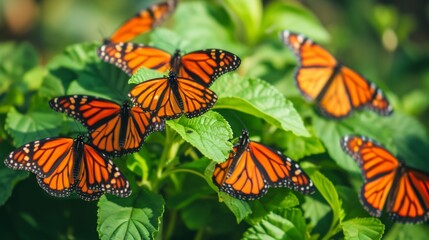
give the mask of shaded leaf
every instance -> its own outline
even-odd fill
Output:
[[[218,188],[213,182],[212,178],[215,165],[213,161],[206,169],[204,174],[207,182],[211,188],[218,192],[220,202],[224,202],[226,206],[230,209],[233,214],[235,215],[237,223],[239,223],[252,213],[252,211],[248,203],[245,201],[234,198],[223,192],[219,192]]]
[[[265,196],[260,199],[253,201],[249,201],[249,205],[251,206],[253,214],[245,220],[252,225],[256,224],[260,221],[266,216],[270,214],[271,211],[278,208],[291,208],[299,205],[299,201],[295,194],[292,191],[285,188],[271,188]]]

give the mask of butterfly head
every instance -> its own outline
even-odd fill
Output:
[[[124,100],[122,105],[122,109],[125,110],[129,111],[131,109],[132,105],[130,101],[128,100]]]
[[[247,147],[248,143],[250,142],[249,138],[249,134],[247,130],[248,129],[243,129],[242,132],[241,137],[240,135],[238,145],[240,146]]]
[[[179,76],[178,75],[175,71],[169,71],[169,75],[168,78],[171,79],[175,79]]]

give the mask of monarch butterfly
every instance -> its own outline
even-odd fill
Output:
[[[413,168],[407,167],[403,161],[400,161],[387,150],[378,143],[371,139],[361,136],[350,135],[342,138],[340,143],[343,150],[357,161],[361,169],[365,182],[361,189],[360,196],[361,203],[371,216],[380,217],[382,211],[385,206],[392,220],[403,223],[416,223],[426,221],[429,216],[429,175],[419,170]]]
[[[390,115],[393,111],[391,106],[381,90],[373,83],[368,81],[362,76],[353,70],[344,66],[339,62],[326,50],[311,40],[301,35],[284,30],[281,36],[282,40],[297,56],[299,60],[299,65],[295,72],[295,79],[298,87],[302,95],[308,99],[316,101],[322,113],[326,116],[337,119],[347,117],[353,110],[365,107],[370,109],[381,115]]]
[[[140,106],[145,111],[155,112],[156,115],[161,118],[172,119],[178,118],[184,113],[186,117],[190,118],[198,116],[209,110],[217,101],[217,95],[206,86],[187,78],[177,77],[177,73],[170,71],[168,77],[153,79],[143,82],[131,89],[129,96],[132,102]]]
[[[126,42],[132,39],[138,35],[147,32],[151,30],[160,24],[169,16],[170,16],[175,9],[177,4],[177,0],[169,0],[171,1],[164,2],[150,6],[150,7],[142,10],[130,19],[125,22],[118,30],[113,33],[110,39],[106,39],[105,42],[117,43],[120,42]]]
[[[101,46],[97,51],[99,58],[106,62],[113,63],[129,75],[133,74],[142,67],[153,69],[162,72],[169,70],[175,71],[180,77],[189,78],[198,81],[203,84],[211,85],[216,78],[225,73],[236,70],[240,65],[241,61],[239,57],[228,51],[217,49],[208,49],[191,52],[182,56],[180,51],[178,50],[172,55],[158,48],[128,42],[126,43],[111,43]]]
[[[234,147],[228,158],[225,162],[216,165],[213,175],[213,182],[219,187],[220,191],[225,192],[233,197],[245,200],[254,200],[263,196],[267,191],[269,187],[287,187],[305,194],[309,194],[315,191],[313,183],[310,179],[298,164],[278,151],[257,142],[250,141],[247,130],[243,130],[238,142]]]
[[[104,99],[95,97],[80,95],[74,95],[72,96],[64,96],[52,99],[49,102],[50,107],[56,111],[65,113],[69,116],[74,118],[81,122],[89,131],[91,143],[95,145],[101,151],[107,155],[118,156],[138,151],[141,147],[146,136],[155,130],[159,131],[163,129],[165,125],[165,121],[148,112],[143,112],[142,108],[130,106],[130,101],[124,101],[122,106],[114,102]]]
[[[128,197],[131,193],[129,183],[112,161],[106,158],[103,154],[99,153],[95,146],[85,142],[85,135],[79,135],[76,139],[70,138],[49,138],[28,143],[13,151],[4,161],[5,165],[12,169],[25,170],[35,173],[40,186],[51,195],[58,197],[66,197],[70,195],[74,190],[81,199],[89,201],[96,200],[105,192],[113,194],[122,197]]]

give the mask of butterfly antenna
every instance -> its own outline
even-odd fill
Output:
[[[99,35],[102,40],[103,44],[104,44],[106,43],[110,40],[104,36],[108,36],[104,33],[104,28],[100,26],[98,28]]]
[[[244,123],[241,119],[234,111],[230,111],[232,114],[238,121],[241,125],[242,127],[242,129],[247,129],[246,125]]]

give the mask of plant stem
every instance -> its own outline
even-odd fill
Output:
[[[169,222],[166,229],[165,235],[165,239],[170,239],[172,235],[176,224],[177,216],[177,212],[176,210],[172,210],[170,216]]]
[[[176,139],[176,133],[167,126],[166,129],[166,135],[164,148],[156,171],[155,178],[153,182],[153,189],[158,192],[159,185],[161,181],[163,178],[163,172],[167,165],[173,161],[178,154],[177,154],[182,143],[183,142]]]

